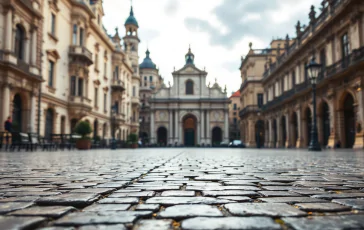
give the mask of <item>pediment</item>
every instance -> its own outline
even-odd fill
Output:
[[[183,68],[177,71],[173,72],[173,74],[183,75],[184,74],[207,74],[206,72],[199,69],[193,65],[185,65]]]

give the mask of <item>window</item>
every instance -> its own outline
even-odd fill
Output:
[[[348,35],[346,32],[342,37],[341,41],[342,51],[342,58],[347,57],[349,55],[350,51],[350,46],[349,42]]]
[[[136,87],[134,85],[132,91],[133,89],[132,94],[132,96],[135,97],[136,95]]]
[[[115,100],[114,107],[116,114],[119,114],[119,103],[120,102],[116,101]]]
[[[108,63],[104,62],[104,75],[106,78],[107,74],[107,64]]]
[[[82,28],[80,28],[80,36],[79,45],[82,46],[83,46],[84,36],[84,29]]]
[[[94,102],[94,106],[97,107],[98,105],[98,88],[95,88]]]
[[[15,42],[15,54],[18,59],[23,60],[24,56],[24,49],[25,33],[23,28],[18,24],[16,27]]]
[[[237,113],[235,112],[233,112],[233,114],[235,117]]]
[[[99,26],[100,24],[100,15],[97,15],[97,20]]]
[[[282,78],[280,79],[281,83],[281,87],[280,94],[281,94],[285,91],[284,84],[284,78]]]
[[[116,66],[115,69],[115,80],[119,80],[119,66]]]
[[[71,88],[70,92],[71,96],[75,96],[76,94],[76,78],[75,76],[71,76],[71,83],[70,90]]]
[[[78,28],[77,25],[73,25],[73,30],[72,41],[73,45],[77,45],[77,32]]]
[[[292,76],[291,74],[292,82],[292,87],[293,89],[296,84],[296,78],[295,71],[292,71]]]
[[[263,94],[259,93],[261,94],[257,94],[257,100],[258,106],[260,109],[263,105]]]
[[[237,118],[234,118],[233,120],[234,124],[237,124]]]
[[[98,54],[95,54],[95,69],[98,69]]]
[[[107,111],[107,95],[108,94],[104,93],[104,111]]]
[[[154,81],[153,80],[153,76],[150,76],[150,82]]]
[[[78,96],[82,97],[83,95],[83,80],[84,79],[80,78],[78,80]]]
[[[147,76],[145,76],[144,79],[144,81],[147,81]]]
[[[186,83],[186,95],[192,95],[193,93],[193,81],[192,80],[188,80]]]
[[[308,71],[306,67],[307,67],[308,63],[306,61],[304,64],[304,80],[305,82],[308,81]]]
[[[54,35],[55,35],[56,25],[56,18],[55,14],[51,13],[51,34]]]
[[[49,87],[53,87],[54,73],[54,63],[53,61],[49,61],[49,65],[48,68],[49,66],[48,81],[48,85]]]
[[[233,104],[233,109],[236,110],[237,110],[237,104],[235,104],[237,103]]]

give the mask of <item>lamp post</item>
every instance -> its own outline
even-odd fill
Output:
[[[316,89],[317,79],[319,74],[322,67],[321,64],[316,63],[315,61],[315,57],[313,56],[310,62],[306,67],[306,68],[308,72],[308,76],[311,82],[312,86],[313,107],[313,115],[311,133],[311,140],[308,149],[310,151],[321,151],[321,147],[318,141],[318,135],[316,117]]]
[[[111,149],[114,150],[116,149],[115,131],[116,115],[116,110],[115,106],[112,106],[111,110],[112,116],[112,120],[111,124],[112,130],[112,134]]]

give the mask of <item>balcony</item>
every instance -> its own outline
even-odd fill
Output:
[[[87,115],[87,114],[91,112],[92,108],[91,100],[85,97],[81,96],[70,96],[69,99],[68,104],[68,108],[69,112],[71,115],[70,116],[78,117],[82,117]]]
[[[139,107],[140,103],[140,98],[138,97],[133,97],[135,96],[131,97],[131,101],[132,105],[138,105]]]
[[[126,117],[124,113],[119,113],[115,115],[115,119],[117,124],[120,125],[126,122]]]
[[[70,46],[69,50],[69,54],[71,58],[70,62],[83,62],[87,64],[89,66],[93,64],[92,55],[92,54],[86,47],[82,46]]]
[[[317,82],[317,87],[324,87],[326,82],[331,79],[341,76],[348,71],[358,71],[357,65],[364,64],[364,47],[354,50],[351,54],[337,62],[332,65],[328,66],[322,70],[318,77]],[[311,90],[311,85],[309,81],[304,82],[296,85],[291,89],[287,91],[265,104],[262,108],[263,111],[267,110],[281,104],[289,99],[291,99],[295,96],[306,91],[307,90]]]
[[[261,112],[261,109],[257,106],[259,105],[249,105],[247,106],[241,110],[239,112],[239,117],[242,117],[249,113],[257,113]]]
[[[11,70],[19,72],[15,75],[21,76],[32,81],[37,82],[39,83],[43,81],[43,80],[39,73],[40,72],[38,68],[36,67],[32,67],[27,63],[23,60],[19,59],[11,53],[0,50],[0,65],[4,65],[5,68],[9,68]]]
[[[276,62],[270,64],[270,65],[264,73],[263,78],[264,80],[268,78],[271,74],[277,71],[281,67],[286,66],[286,63],[290,60],[293,55],[302,53],[302,47],[305,47],[301,43],[307,44],[312,37],[319,36],[320,29],[322,31],[323,26],[329,26],[331,25],[325,24],[328,20],[329,16],[331,17],[329,20],[334,20],[332,18],[339,14],[335,12],[339,12],[339,8],[346,5],[351,1],[345,0],[332,0],[330,5],[329,1],[324,2],[321,9],[321,13],[311,21],[308,26],[304,28],[304,30],[299,29],[299,34],[297,37],[295,42],[285,48],[285,52],[279,56],[277,58]]]
[[[125,91],[125,87],[124,82],[118,79],[114,79],[111,84],[112,91],[115,92],[121,92]]]

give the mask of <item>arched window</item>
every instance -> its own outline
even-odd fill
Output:
[[[193,93],[193,86],[194,84],[192,80],[188,80],[186,83],[186,95],[192,95]]]
[[[22,26],[18,24],[19,25],[16,25],[15,43],[15,54],[18,59],[23,60],[24,58],[24,51],[25,47],[24,46],[25,38],[25,34],[24,30]]]

